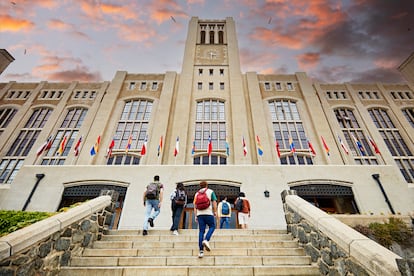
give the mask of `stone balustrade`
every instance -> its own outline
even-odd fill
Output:
[[[296,195],[296,191],[291,190],[287,191],[286,190],[281,193],[284,207],[285,216],[288,230],[299,242],[313,261],[318,264],[321,275],[372,275],[379,276],[402,275],[396,261],[401,261],[401,257],[365,236]]]
[[[21,275],[57,275],[60,267],[68,264],[72,256],[79,256],[85,247],[91,247],[95,240],[99,240],[103,232],[108,229],[108,225],[110,224],[114,208],[113,195],[114,191],[107,191],[107,195],[103,195],[80,205],[31,225],[0,238],[0,275],[8,276]]]

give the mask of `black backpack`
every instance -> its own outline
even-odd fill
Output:
[[[175,204],[178,205],[185,205],[186,201],[186,194],[184,190],[176,190],[174,199],[173,199]]]
[[[242,211],[243,207],[243,200],[239,197],[237,200],[236,204],[235,205],[235,209],[238,211]]]
[[[158,197],[159,187],[157,183],[151,182],[147,187],[146,194],[146,198],[149,199],[156,199]]]

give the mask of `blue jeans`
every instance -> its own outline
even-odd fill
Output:
[[[229,229],[229,219],[231,218],[227,217],[221,217],[220,220],[220,228],[223,229],[223,224],[224,224],[226,229]]]
[[[202,245],[203,240],[205,240],[209,241],[212,235],[215,230],[216,225],[215,224],[215,217],[212,215],[198,215],[197,218],[199,226],[199,249],[203,251],[203,243]],[[206,228],[207,225],[209,228],[207,233],[205,237],[204,236]]]
[[[145,218],[143,228],[144,230],[148,230],[148,219],[151,218],[154,220],[158,216],[160,212],[160,208],[158,207],[159,203],[159,200],[157,199],[147,199],[146,201],[145,208],[146,206],[145,214]],[[154,208],[154,212],[152,215],[152,211]]]
[[[183,212],[183,205],[178,205],[172,204],[172,221],[173,223],[170,229],[171,231],[178,230],[180,220],[182,212]]]

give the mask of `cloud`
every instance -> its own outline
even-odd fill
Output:
[[[73,25],[72,24],[68,24],[62,21],[63,20],[56,19],[52,19],[47,22],[47,26],[51,29],[64,30],[69,30],[73,29]]]
[[[320,63],[320,58],[321,60],[320,54],[315,52],[306,52],[308,53],[301,54],[296,57],[298,61],[299,67],[304,70],[312,68],[316,66]]]
[[[243,69],[247,71],[259,71],[263,69],[263,68],[271,65],[274,61],[278,59],[277,55],[273,53],[264,53],[260,51],[254,52],[247,48],[244,48],[240,50],[240,62]]]
[[[102,12],[106,14],[118,16],[127,19],[136,19],[137,17],[137,13],[132,9],[131,8],[129,4],[127,5],[123,5],[105,4],[101,4],[100,8]]]
[[[35,24],[32,22],[28,20],[15,18],[8,15],[0,14],[0,32],[16,32],[25,31],[25,32],[29,31],[34,28]]]
[[[152,1],[150,5],[148,5],[149,15],[151,19],[155,21],[159,24],[163,23],[163,22],[172,20],[171,16],[175,18],[175,19],[180,18],[186,18],[190,17],[183,11],[183,9],[176,1],[172,0],[160,0],[158,1]]]
[[[68,82],[72,81],[91,82],[97,82],[102,81],[102,78],[99,72],[90,72],[88,67],[76,67],[75,69],[59,71],[48,74],[46,74],[46,79],[52,81],[57,81]]]
[[[43,49],[40,64],[32,69],[32,73],[34,77],[51,81],[89,81],[93,82],[102,80],[101,74],[98,72],[92,72],[87,66],[83,64],[83,61],[79,58],[67,55],[61,56],[57,55],[52,52]]]

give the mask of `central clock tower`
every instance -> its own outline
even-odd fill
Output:
[[[213,142],[213,154],[227,157],[227,164],[234,164],[234,160],[247,159],[243,155],[243,151],[234,149],[234,145],[240,145],[243,136],[247,136],[249,130],[246,105],[248,95],[244,86],[245,80],[240,69],[239,52],[234,20],[229,16],[224,20],[202,20],[194,16],[190,21],[183,59],[182,71],[179,78],[178,89],[173,97],[176,107],[179,112],[175,112],[173,129],[183,130],[179,133],[172,134],[171,140],[175,140],[178,135],[181,143],[190,147],[195,140],[197,146],[195,155],[187,154],[177,155],[172,162],[190,164],[197,153],[202,155],[210,135]],[[218,113],[214,109],[216,104],[224,107],[220,114],[220,119],[214,116]],[[226,139],[233,142],[229,142],[231,155],[226,156],[225,143]]]

